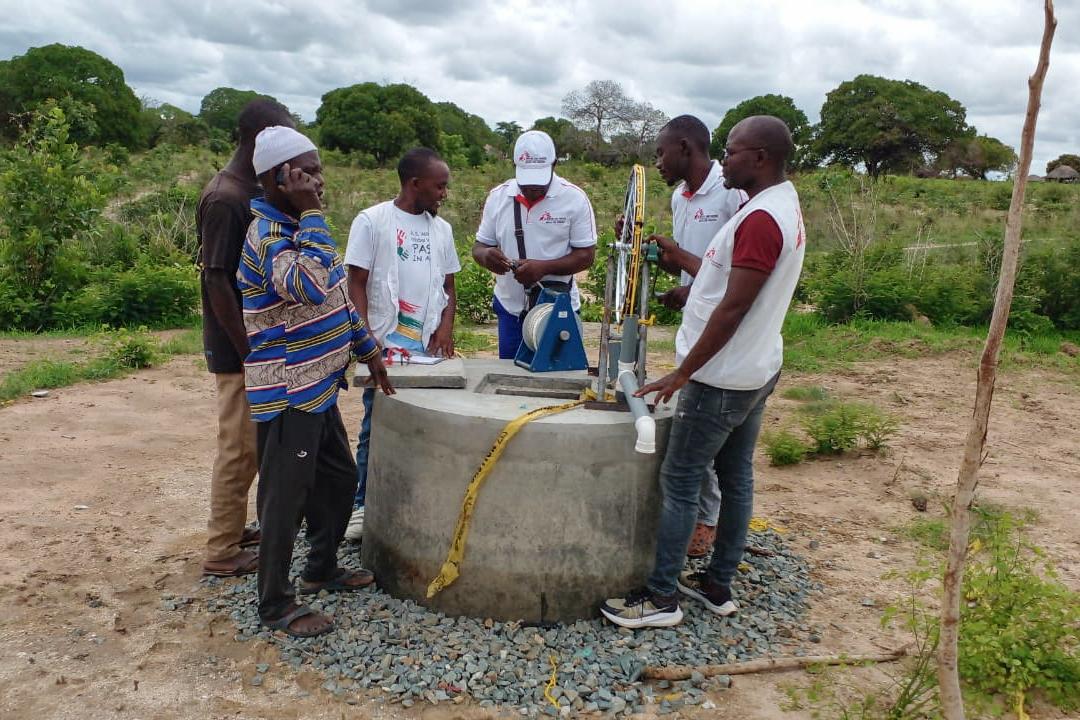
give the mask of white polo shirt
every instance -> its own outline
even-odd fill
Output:
[[[671,205],[673,224],[673,238],[680,247],[700,258],[721,227],[737,212],[748,197],[744,191],[724,188],[722,170],[718,161],[712,160],[710,171],[700,188],[695,193],[689,193],[685,181],[679,184],[672,194]],[[683,271],[680,283],[685,286],[692,283],[694,277]]]
[[[596,246],[597,237],[594,213],[589,199],[581,188],[554,174],[545,197],[530,207],[520,206],[527,259],[551,260],[565,257],[574,248]],[[511,179],[490,191],[485,204],[476,240],[484,245],[497,246],[508,258],[519,259],[515,230],[513,205],[521,191],[515,179]],[[506,311],[515,315],[525,308],[526,291],[510,272],[496,276],[495,296]],[[581,305],[576,282],[571,291],[572,306],[576,311]],[[549,275],[542,279],[569,282],[571,275]]]

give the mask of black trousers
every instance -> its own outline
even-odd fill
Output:
[[[289,408],[270,421],[257,423],[259,470],[257,506],[262,535],[259,550],[258,586],[259,613],[262,620],[276,620],[288,611],[295,599],[295,588],[288,577],[294,544],[302,518],[307,520],[307,537],[310,549],[301,577],[305,580],[319,582],[332,578],[337,570],[337,550],[349,521],[357,485],[357,471],[346,430],[336,405],[322,413],[309,413]]]

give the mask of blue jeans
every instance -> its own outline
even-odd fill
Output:
[[[375,388],[368,387],[363,390],[362,401],[364,412],[361,424],[356,452],[356,461],[358,476],[358,483],[354,503],[354,508],[359,508],[365,506],[369,449],[370,445],[371,420]],[[386,340],[395,346],[403,348],[412,353],[426,353],[422,342],[401,335],[395,331],[387,336]]]
[[[364,507],[366,499],[366,489],[371,427],[371,418],[375,388],[364,388],[362,396],[362,401],[364,413],[359,434],[356,455],[356,462],[358,474],[358,484],[354,502],[354,508]]]
[[[498,350],[500,359],[514,359],[522,340],[522,318],[518,315],[511,313],[504,308],[497,298],[493,298],[492,308],[496,315],[498,326]]]
[[[760,389],[749,391],[724,390],[692,381],[681,390],[660,474],[660,482],[663,499],[658,531],[654,569],[647,582],[648,589],[657,594],[668,595],[675,593],[678,575],[684,566],[686,554],[697,516],[703,475],[711,462],[718,476],[721,500],[714,552],[707,573],[712,583],[729,586],[741,561],[753,508],[753,452],[760,429],[766,399],[772,392],[778,379],[779,373]]]

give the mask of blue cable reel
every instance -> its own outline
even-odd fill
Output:
[[[515,364],[533,372],[570,371],[588,369],[588,362],[583,343],[580,319],[573,310],[569,293],[555,292],[543,287],[535,306],[526,314],[522,329],[522,341],[515,356]]]

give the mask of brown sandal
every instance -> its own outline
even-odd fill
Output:
[[[716,533],[716,527],[707,525],[703,523],[698,522],[695,527],[687,552],[687,556],[691,558],[701,558],[706,556],[712,549],[715,541]]]
[[[243,531],[239,544],[242,549],[259,545],[261,540],[261,531],[259,527],[245,527]]]
[[[218,561],[207,561],[203,563],[202,570],[203,575],[221,577],[239,577],[257,572],[259,558],[258,553],[250,550],[241,550],[238,554],[226,560]]]

